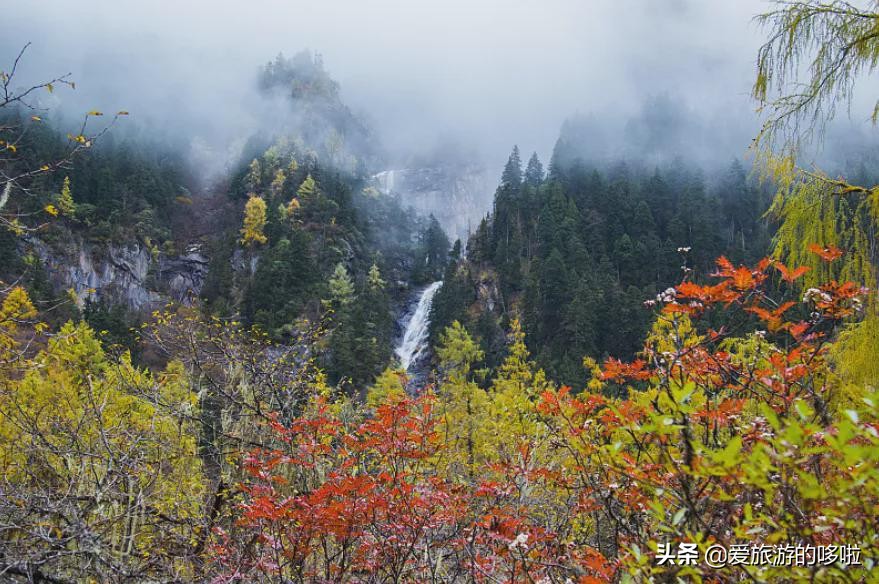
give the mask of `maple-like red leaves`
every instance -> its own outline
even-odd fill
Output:
[[[605,381],[614,381],[631,380],[642,381],[648,379],[651,375],[650,371],[646,369],[646,362],[639,359],[629,363],[624,363],[619,360],[612,358],[608,358],[605,362],[602,368],[601,379]]]
[[[776,261],[772,264],[781,274],[784,281],[791,283],[795,281],[807,273],[811,269],[807,266],[802,266],[792,270],[788,269],[783,263]]]
[[[771,310],[758,306],[746,306],[745,310],[757,315],[762,320],[767,323],[767,326],[770,331],[774,332],[780,329],[784,326],[783,319],[783,314],[797,304],[791,301],[787,301],[776,308]]]
[[[834,245],[822,246],[815,244],[810,244],[808,248],[810,252],[814,253],[819,256],[822,260],[830,262],[839,258],[843,255],[844,251]]]
[[[684,530],[688,516],[669,511],[681,501],[696,497],[691,508],[707,508],[698,528],[719,541],[733,531],[728,518],[741,512],[743,499],[736,499],[740,478],[735,450],[766,446],[773,437],[766,418],[754,418],[755,400],[765,416],[788,415],[799,397],[824,404],[826,336],[831,327],[859,311],[866,290],[850,282],[832,282],[806,290],[802,298],[775,300],[769,297],[771,267],[790,285],[808,271],[765,259],[752,266],[737,266],[719,257],[713,284],[685,281],[661,294],[662,318],[697,317],[712,308],[739,311],[746,325],[764,327],[725,346],[733,326],[691,335],[671,334],[661,347],[647,343],[639,358],[627,363],[610,357],[601,366],[599,381],[648,387],[650,399],[639,399],[639,390],[631,387],[624,399],[569,388],[543,390],[527,415],[539,420],[540,436],[521,436],[510,448],[510,456],[484,464],[482,473],[446,474],[447,460],[460,455],[438,430],[437,398],[431,394],[380,406],[366,418],[357,418],[344,408],[319,401],[293,420],[269,419],[274,442],[243,457],[244,479],[233,530],[215,532],[213,550],[218,583],[269,580],[332,582],[393,581],[552,582],[612,582],[624,571],[637,574],[643,563],[632,561],[631,549],[646,550],[659,534]],[[823,259],[836,259],[841,250],[819,247]],[[783,294],[790,295],[795,286],[782,285]],[[533,493],[549,493],[537,504]]]
[[[748,268],[744,266],[735,267],[726,257],[722,256],[716,260],[718,268],[714,274],[717,277],[723,278],[735,289],[742,292],[750,290],[763,283],[767,279],[766,270],[771,262],[768,258],[764,258],[753,268]]]
[[[792,300],[775,302],[764,288],[768,280],[767,270],[772,266],[780,273],[784,282],[793,283],[808,271],[807,267],[789,268],[780,262],[764,259],[752,267],[734,265],[723,256],[716,261],[718,268],[713,276],[720,279],[719,283],[705,285],[686,280],[674,288],[674,293],[660,295],[665,302],[662,311],[668,319],[681,312],[695,318],[716,305],[726,310],[736,307],[759,318],[769,333],[787,332],[797,345],[788,352],[795,359],[805,354],[820,358],[825,349],[815,341],[825,338],[827,326],[857,314],[863,307],[863,298],[868,290],[851,282],[829,282],[819,287],[807,289],[801,300],[810,307],[809,320],[788,319],[799,302]],[[809,370],[802,363],[758,372],[759,377],[731,361],[724,350],[709,350],[709,344],[717,346],[726,336],[727,332],[709,329],[705,342],[698,346],[683,348],[674,356],[655,355],[649,347],[645,351],[648,360],[640,359],[627,363],[610,357],[602,365],[601,380],[619,383],[642,381],[678,376],[686,376],[708,386],[733,388],[756,379],[788,403],[799,393],[798,382]],[[816,250],[827,260],[838,258],[841,253],[839,248],[820,248]],[[707,415],[713,422],[720,422],[724,409],[720,408]],[[604,412],[605,422],[616,423],[620,417],[614,412]]]
[[[442,562],[455,566],[452,573],[471,574],[471,581],[493,581],[492,574],[514,574],[513,580],[499,575],[505,581],[537,581],[549,576],[581,582],[608,582],[615,572],[615,564],[585,545],[572,554],[553,531],[533,522],[519,498],[521,485],[563,480],[558,472],[531,464],[532,446],[527,440],[519,445],[517,462],[492,466],[495,477],[463,486],[438,476],[428,460],[442,455],[443,444],[435,429],[434,398],[426,396],[383,406],[356,427],[349,427],[322,402],[312,413],[281,424],[276,417],[269,424],[279,439],[279,447],[253,450],[242,463],[249,479],[239,487],[245,498],[237,508],[236,533],[215,532],[213,551],[219,572],[218,583],[269,577],[331,582],[362,581],[367,574],[377,581],[426,582]],[[589,579],[578,578],[585,566],[589,571]]]

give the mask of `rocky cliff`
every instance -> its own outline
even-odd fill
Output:
[[[123,305],[134,311],[147,311],[156,309],[171,301],[189,304],[201,291],[208,269],[208,260],[198,245],[192,245],[179,255],[152,253],[144,244],[137,242],[122,244],[96,244],[73,237],[62,245],[31,239],[28,243],[43,263],[50,281],[57,290],[73,289],[80,305],[88,298]]]

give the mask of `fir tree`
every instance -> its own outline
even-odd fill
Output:
[[[524,182],[529,185],[535,187],[539,186],[543,182],[545,175],[543,166],[538,157],[536,152],[534,152],[528,161],[524,175]]]
[[[317,192],[317,186],[315,181],[311,174],[308,174],[299,187],[297,191],[297,196],[304,201],[309,201],[314,198]]]
[[[522,173],[521,160],[518,146],[514,146],[503,171],[501,179],[501,186],[507,186],[517,190],[522,182]]]
[[[258,192],[262,184],[262,172],[261,165],[258,159],[254,158],[250,163],[248,172],[245,178],[245,187],[251,192]]]
[[[62,215],[73,218],[77,209],[71,192],[69,176],[65,176],[61,191],[58,197],[57,204],[58,208]]]
[[[284,188],[287,178],[287,176],[283,169],[278,169],[276,172],[274,177],[270,186],[270,191],[273,198],[280,196]]]
[[[336,265],[333,273],[328,282],[330,294],[330,303],[335,307],[344,307],[352,303],[354,299],[354,286],[350,276],[344,264],[340,263]]]

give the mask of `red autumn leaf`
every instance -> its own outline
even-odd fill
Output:
[[[784,281],[793,282],[801,277],[811,269],[807,266],[802,266],[792,270],[788,269],[785,265],[780,262],[775,262],[775,267],[781,274]]]
[[[731,262],[724,256],[720,256],[716,261],[719,271],[718,271],[720,275],[727,275],[732,272],[734,268]]]
[[[753,274],[748,268],[742,266],[734,270],[732,276],[732,280],[734,287],[740,290],[747,290],[753,288],[755,284],[755,280]]]
[[[805,333],[810,327],[810,323],[803,321],[798,323],[791,326],[789,330],[792,337],[796,340],[800,340]]]
[[[639,380],[647,380],[650,376],[650,372],[645,370],[646,362],[640,359],[635,360],[631,363],[624,363],[616,359],[610,358],[605,361],[601,375],[602,379],[607,381],[628,379]]]
[[[834,261],[843,255],[844,251],[834,245],[824,246],[825,247],[815,244],[810,244],[808,248],[810,252],[817,254],[823,261]]]
[[[701,298],[705,296],[707,292],[707,287],[699,285],[693,282],[688,281],[680,283],[676,288],[679,296],[691,298]]]
[[[767,310],[758,306],[747,307],[745,310],[757,315],[762,320],[767,323],[769,330],[773,332],[783,327],[782,317],[784,313],[796,304],[796,303],[788,301],[772,311]]]

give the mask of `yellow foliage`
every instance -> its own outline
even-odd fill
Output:
[[[373,386],[369,388],[366,398],[367,407],[374,408],[384,403],[396,403],[406,397],[405,384],[406,378],[405,373],[400,370],[390,368],[386,368],[377,378]]]
[[[37,317],[37,312],[26,291],[21,287],[14,287],[8,293],[0,306],[0,363],[7,363],[12,361],[15,356],[14,352],[17,347],[16,335],[19,329],[19,325],[23,321]]]
[[[6,390],[0,414],[0,469],[9,487],[27,498],[34,483],[40,484],[40,496],[59,512],[47,515],[22,515],[23,529],[28,529],[27,521],[40,521],[43,526],[66,530],[72,518],[81,523],[77,528],[101,529],[103,554],[118,558],[160,549],[162,540],[171,541],[188,533],[187,520],[201,516],[206,485],[197,449],[196,430],[190,416],[198,417],[195,399],[189,389],[180,363],[173,361],[157,380],[150,373],[134,367],[127,353],[115,361],[108,358],[94,332],[84,323],[68,323],[50,340],[46,348],[27,363],[21,379],[3,379]],[[31,314],[34,309],[20,292],[14,300],[6,299],[2,314]],[[157,517],[171,518],[169,522],[156,522]]]
[[[266,221],[266,204],[262,197],[251,194],[245,206],[244,219],[243,226],[241,230],[241,242],[244,245],[259,244],[264,244],[268,241],[264,233]]]
[[[271,184],[270,189],[273,197],[280,195],[286,182],[287,177],[285,173],[282,169],[278,169],[276,172]]]
[[[299,200],[296,198],[292,198],[287,205],[285,209],[285,213],[287,217],[292,217],[295,213],[301,206]]]

